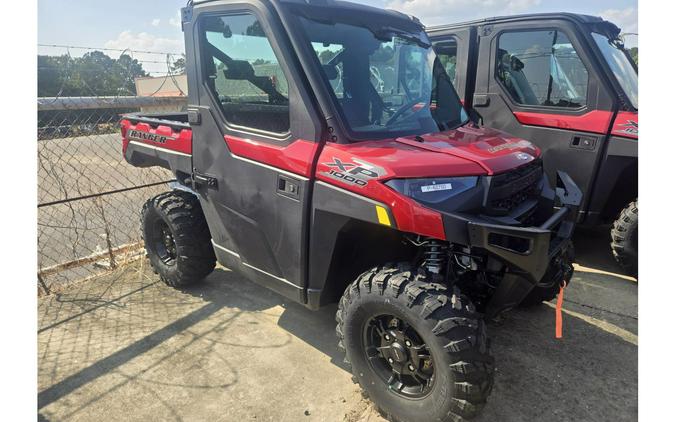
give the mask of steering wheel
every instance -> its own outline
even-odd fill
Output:
[[[402,116],[402,115],[415,106],[421,103],[425,105],[418,110],[415,110],[413,114],[425,109],[428,105],[423,97],[419,97],[405,104],[400,108],[389,118],[385,124],[385,127],[389,127],[391,125]]]

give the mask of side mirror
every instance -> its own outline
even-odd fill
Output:
[[[511,61],[510,65],[511,69],[515,71],[519,71],[523,69],[525,65],[522,61],[515,56],[511,56]]]
[[[224,69],[223,71],[226,78],[232,80],[251,80],[255,75],[254,69],[252,65],[247,61],[243,60],[233,60],[227,64],[227,69]]]

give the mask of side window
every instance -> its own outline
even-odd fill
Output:
[[[383,42],[370,56],[370,81],[378,94],[383,95],[389,94],[392,95],[398,91],[397,82],[397,63],[395,55],[394,42]]]
[[[288,89],[287,79],[260,23],[251,13],[238,15],[206,17],[202,23],[202,41],[201,49],[204,60],[204,81],[215,96],[228,124],[277,133],[287,133],[290,127]]]
[[[457,41],[454,36],[449,38],[433,43],[433,47],[440,62],[452,82],[453,86],[456,86],[457,81],[456,76],[457,45]]]
[[[339,44],[335,44],[312,42],[311,44],[321,64],[323,71],[329,82],[337,98],[341,100],[344,96],[343,77],[343,65],[338,56],[345,48]]]
[[[427,69],[423,61],[427,59],[426,52],[418,48],[401,48],[400,71],[399,79],[403,89],[410,98],[415,98],[419,99],[425,97],[427,93],[424,91],[425,83],[431,79],[431,75],[424,72]]]
[[[555,30],[541,30],[537,31],[507,32],[499,36],[496,63],[496,76],[515,102],[526,105],[559,107],[564,108],[580,108],[586,104],[588,81],[588,72],[569,39],[563,32]]]

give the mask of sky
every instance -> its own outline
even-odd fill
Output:
[[[160,1],[140,0],[95,1],[87,0],[38,0],[38,43],[41,44],[152,51],[179,54],[183,52],[183,35],[180,29],[179,9],[186,4],[186,0],[164,0]],[[553,12],[573,12],[600,16],[615,23],[626,33],[638,33],[638,0],[432,0],[357,0],[356,2],[392,9],[417,16],[426,25],[449,23],[492,16],[526,13]],[[133,52],[133,56],[142,61],[144,69],[157,73],[166,72],[166,55]],[[86,50],[72,48],[68,49],[38,46],[38,53],[51,55],[68,53],[74,56],[82,55]],[[637,45],[637,36],[626,36],[626,45],[630,47]],[[121,51],[106,51],[112,58],[120,55]]]

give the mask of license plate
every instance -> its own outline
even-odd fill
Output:
[[[441,184],[429,185],[421,186],[421,191],[424,193],[438,191],[451,190],[452,188],[452,184],[450,183],[445,183]]]

